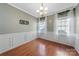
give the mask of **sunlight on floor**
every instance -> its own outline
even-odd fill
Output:
[[[62,51],[58,50],[60,51],[57,51],[57,56],[67,56],[68,54],[66,52]]]
[[[46,49],[45,45],[41,44],[39,44],[39,47],[38,45],[40,55],[46,55]]]

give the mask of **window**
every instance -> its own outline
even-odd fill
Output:
[[[45,33],[46,31],[46,21],[45,17],[41,17],[38,22],[38,33]]]
[[[58,15],[58,17],[56,21],[56,33],[59,34],[64,34],[68,35],[70,31],[69,30],[70,26],[69,22],[70,24],[70,20],[67,15],[68,11],[66,12],[64,12],[56,15]]]

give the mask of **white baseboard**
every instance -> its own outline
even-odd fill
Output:
[[[78,54],[79,52],[79,51],[76,47],[75,49],[77,52]]]
[[[59,41],[58,38],[55,36],[59,36],[53,33],[55,32],[48,32],[45,34],[40,34],[38,37],[51,41],[56,42],[67,45],[74,47],[77,52],[79,53],[78,47],[79,49],[79,44],[76,45],[75,43],[79,43],[79,40],[76,39],[79,39],[79,34],[71,34],[67,37],[70,39],[65,38],[61,39],[61,37]],[[66,40],[63,40],[64,39]],[[76,40],[77,40],[77,41],[76,42]],[[77,47],[77,48],[76,49],[76,47]]]
[[[35,32],[21,32],[21,33],[11,33],[11,34],[4,34],[0,36],[0,40],[5,43],[0,43],[0,48],[3,48],[0,50],[0,55],[1,53],[8,51],[12,49],[17,47],[25,43],[27,43],[37,38],[37,37]],[[8,43],[6,43],[5,39],[6,40],[7,37],[7,40],[9,40]],[[7,46],[2,46],[3,44],[7,44]],[[20,39],[21,41],[20,42],[17,42]],[[20,38],[19,36],[21,36]],[[14,41],[14,40],[16,40]],[[10,43],[8,44],[8,43]],[[3,41],[2,40],[3,40]],[[13,42],[14,42],[14,43]],[[7,48],[6,47],[7,47]]]
[[[52,32],[48,32],[44,34],[41,34],[37,37],[43,38],[48,40],[53,41],[64,44],[72,46],[74,46],[74,40],[75,40],[74,36],[72,36],[60,35],[55,34]]]
[[[30,34],[32,35],[31,39],[29,39],[24,42],[20,43],[19,45],[17,45],[8,49],[2,51],[0,51],[0,53],[6,52],[7,51],[11,50],[10,50],[19,46],[23,44],[27,43],[37,38],[42,38],[50,41],[53,41],[53,42],[58,42],[58,43],[65,44],[65,45],[73,46],[76,50],[79,53],[78,49],[76,48],[77,45],[75,45],[76,42],[75,41],[72,41],[72,37],[74,40],[79,39],[78,33],[77,35],[74,35],[72,36],[72,34],[69,39],[67,39],[68,41],[66,42],[66,40],[63,40],[63,39],[66,39],[66,38],[63,38],[62,40],[58,40],[58,35],[54,34],[53,32],[48,32],[49,33],[41,34],[41,35],[37,36],[37,34],[33,32],[27,32],[30,33],[29,36],[30,37]],[[73,38],[76,36],[76,39]],[[71,39],[70,41],[69,39]],[[69,44],[68,44],[69,41]],[[77,41],[77,42],[79,42]],[[74,36],[74,37],[73,36]],[[61,39],[61,38],[60,39]]]
[[[36,39],[32,39],[32,40],[30,40],[26,42],[24,42],[20,44],[15,47],[10,48],[2,51],[0,53],[1,54],[10,50],[16,48],[20,46],[33,40],[35,40]]]

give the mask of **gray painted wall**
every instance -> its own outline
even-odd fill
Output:
[[[76,7],[76,11],[75,9],[76,15],[76,33],[79,34],[79,3]]]
[[[0,34],[9,33],[22,32],[35,31],[36,31],[36,26],[37,26],[36,22],[36,18],[24,12],[20,11],[20,10],[9,5],[4,3],[0,3]],[[21,19],[29,21],[29,25],[23,25],[19,24],[19,20]]]
[[[75,14],[76,18],[76,35],[77,33],[76,37],[75,44],[74,46],[77,52],[79,53],[79,3],[76,7],[75,11],[76,15]]]
[[[49,15],[51,16],[47,16],[47,31],[49,32],[53,32],[54,30],[54,25],[55,15]]]

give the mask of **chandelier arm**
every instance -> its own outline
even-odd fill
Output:
[[[47,10],[48,9],[44,8],[44,4],[42,3],[41,2],[41,6],[39,10],[40,16],[46,16],[47,12]]]

